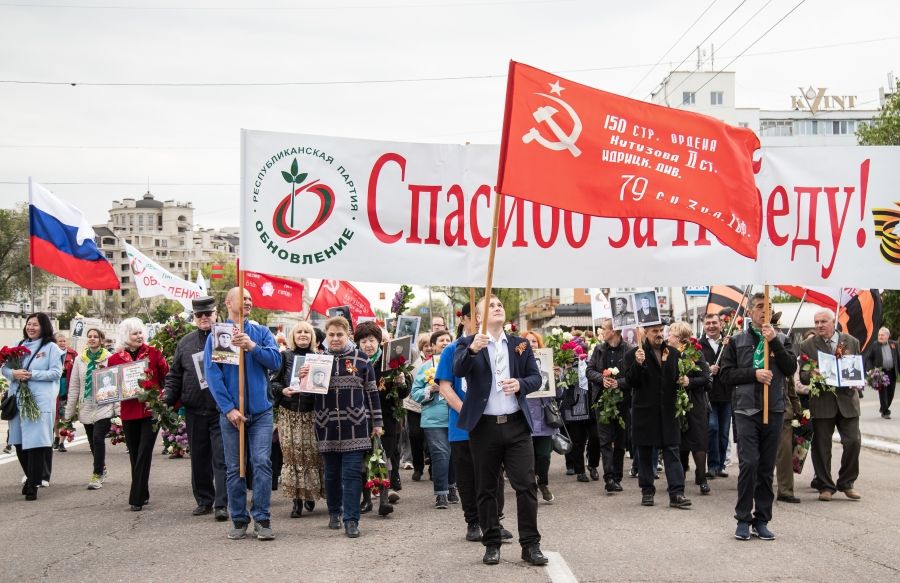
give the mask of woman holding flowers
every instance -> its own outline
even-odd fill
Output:
[[[13,444],[26,478],[22,493],[30,501],[36,500],[38,487],[43,481],[45,469],[49,472],[51,459],[57,396],[59,392],[59,380],[62,374],[62,352],[54,342],[54,331],[49,317],[43,313],[35,313],[28,316],[23,332],[23,338],[16,347],[10,349],[4,348],[2,375],[10,381],[9,394],[17,397],[18,414],[9,421],[9,443]]]
[[[439,387],[435,379],[436,361],[433,356],[419,368],[413,383],[411,398],[422,405],[421,424],[431,454],[433,487],[435,498],[435,509],[447,509],[449,503],[458,503],[459,499],[456,487],[455,471],[451,460],[448,430],[449,416],[449,407],[444,397],[440,395]],[[430,340],[433,355],[439,355],[447,345],[451,344],[452,338],[449,332],[443,330],[432,333]]]
[[[93,392],[93,371],[106,367],[110,352],[104,348],[105,334],[97,328],[89,328],[86,335],[86,346],[83,352],[77,356],[73,365],[65,411],[65,420],[73,420],[77,411],[78,419],[84,426],[93,459],[93,470],[87,488],[91,490],[100,489],[106,478],[105,451],[105,441],[118,405],[113,403],[98,405]]]
[[[695,464],[695,483],[699,486],[701,494],[706,495],[711,492],[706,475],[706,458],[708,446],[708,392],[713,382],[708,364],[703,357],[699,341],[693,337],[690,325],[685,322],[675,322],[669,328],[668,345],[679,351],[679,388],[676,400],[676,414],[681,422],[682,432],[680,447],[680,460],[686,473],[689,466],[689,457],[692,456]]]
[[[342,516],[346,535],[351,538],[359,538],[360,500],[363,482],[361,470],[365,453],[372,447],[372,437],[382,435],[382,411],[374,373],[367,357],[350,343],[348,320],[338,316],[327,319],[325,326],[327,354],[334,357],[331,377],[327,393],[315,395],[315,433],[319,451],[323,456],[326,499],[330,518],[328,528],[340,529]],[[300,370],[301,380],[309,374],[309,364],[304,364]]]
[[[538,488],[544,501],[549,504],[553,502],[555,498],[549,487],[549,470],[551,462],[552,446],[552,437],[558,430],[545,424],[543,409],[553,398],[534,398],[525,400],[529,407],[533,425],[532,438],[534,453],[535,473],[537,478]],[[529,343],[533,351],[544,347],[543,338],[538,332],[530,330],[525,333],[524,337]],[[556,373],[553,371],[542,371],[542,376]],[[543,381],[548,384],[549,377]]]
[[[285,339],[287,350],[282,352],[282,365],[279,372],[272,378],[272,388],[275,398],[274,404],[278,409],[277,429],[284,461],[280,479],[283,495],[293,499],[291,518],[301,518],[304,507],[310,512],[315,508],[315,501],[323,497],[322,477],[323,465],[315,440],[313,408],[315,399],[313,394],[299,392],[299,378],[292,379],[294,359],[315,352],[315,331],[307,321],[301,321],[296,324]]]
[[[131,468],[131,483],[129,502],[132,511],[141,511],[143,506],[149,503],[149,477],[153,452],[159,428],[150,409],[142,400],[136,398],[121,401],[121,417],[126,444],[129,452]],[[169,367],[161,352],[145,343],[146,332],[143,322],[137,318],[127,318],[121,322],[117,330],[116,353],[108,358],[108,367],[131,362],[146,361],[146,377],[141,384],[145,391],[159,394]]]

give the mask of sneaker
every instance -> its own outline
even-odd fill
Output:
[[[341,520],[340,515],[336,514],[330,514],[329,519],[328,528],[332,530],[339,530],[341,527]]]
[[[10,454],[12,451],[12,446],[11,444],[7,444],[2,451],[3,451],[4,454]]]
[[[58,437],[54,439],[52,446],[52,450],[58,450],[60,444],[60,440]]]
[[[637,478],[638,476],[638,471],[636,468],[632,468],[629,472],[629,477],[632,478]]]
[[[412,463],[407,461],[402,464],[402,469],[405,470],[409,470],[414,468],[413,464]]]
[[[414,471],[412,475],[412,480],[417,482],[421,480],[422,476],[422,472],[418,471]]]
[[[548,485],[539,485],[538,487],[541,493],[543,499],[545,503],[551,504],[554,502],[555,498],[553,494],[549,489]]]
[[[350,520],[345,522],[345,533],[348,538],[358,538],[361,533],[358,526],[358,522],[354,520]]]
[[[566,474],[568,476],[575,475],[575,471],[573,467],[567,467]]]
[[[448,502],[451,504],[459,504],[460,500],[457,489],[456,487],[450,487],[448,495]]]
[[[254,529],[256,536],[257,540],[273,540],[275,537],[274,533],[270,525],[270,521],[268,520],[254,522]]]
[[[761,540],[771,541],[776,539],[775,534],[770,531],[767,527],[767,524],[764,522],[758,522],[753,524],[751,532],[752,535],[757,537]]]
[[[447,495],[440,494],[436,496],[435,507],[437,509],[447,509],[449,504]]]
[[[751,536],[750,531],[750,523],[738,521],[735,533],[735,539],[743,541],[750,540]]]
[[[64,442],[60,442],[57,452],[62,453],[68,452]]]
[[[388,495],[388,501],[392,504],[396,504],[400,499],[400,495],[396,492],[392,490],[391,490]]]
[[[87,489],[92,490],[96,490],[102,488],[102,483],[101,476],[97,474],[92,474],[88,486],[87,484]]]
[[[682,495],[676,495],[674,496],[670,496],[670,502],[669,506],[673,508],[686,509],[692,504],[690,500]]]
[[[108,470],[106,466],[104,466],[103,471],[103,473],[101,475],[101,482],[105,482],[107,480],[108,476]]]
[[[40,486],[38,487],[41,487],[46,488],[50,486],[50,482],[47,480],[42,480]]]
[[[22,484],[25,484],[27,481],[27,476],[22,476],[21,481]]]
[[[247,523],[237,523],[237,522],[233,524],[233,528],[228,532],[227,538],[231,540],[239,540],[245,538],[248,525]]]
[[[653,506],[654,504],[654,495],[650,494],[644,494],[642,495],[641,504],[643,506]]]
[[[218,522],[223,522],[228,520],[228,514],[227,510],[223,507],[218,507],[220,508],[215,508],[214,513],[215,520]]]

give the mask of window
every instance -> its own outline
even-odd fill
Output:
[[[140,215],[138,216],[139,222],[139,226],[142,227],[144,226],[144,215]]]
[[[134,224],[134,217],[133,215],[129,215],[129,226],[133,226]]]
[[[683,91],[682,105],[695,105],[695,92]]]
[[[723,105],[724,99],[724,91],[712,91],[710,94],[710,101],[711,105]]]
[[[121,257],[122,259],[126,259],[127,257],[127,253],[123,251],[122,253],[121,251]]]
[[[113,257],[113,252],[109,251],[105,252],[105,257],[108,259],[112,259]]]
[[[64,288],[63,289],[63,296],[66,297],[70,295],[70,288],[66,287]]]
[[[124,263],[120,265],[122,271],[128,271],[129,268],[129,264],[128,263]]]
[[[762,120],[760,123],[760,135],[767,137],[788,137],[793,135],[793,120]]]
[[[128,276],[122,276],[121,279],[121,283],[126,284],[124,283],[128,283]]]

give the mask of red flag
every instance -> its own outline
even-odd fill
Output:
[[[777,288],[801,300],[806,293],[806,301],[832,310],[836,310],[841,293],[841,289],[837,288],[817,287],[808,288],[800,286],[796,286],[778,285]],[[843,293],[855,292],[855,290],[848,289]],[[844,300],[850,300],[849,294]]]
[[[833,311],[840,309],[838,318],[841,330],[855,337],[860,343],[862,351],[877,337],[877,333],[883,322],[883,308],[881,296],[877,289],[838,288],[787,286],[779,285],[778,288],[798,298],[802,297],[805,290],[807,301]]]
[[[279,310],[291,312],[301,312],[304,286],[298,282],[252,271],[244,271],[244,286],[250,294],[254,307],[270,310]]]
[[[223,279],[223,273],[224,269],[222,265],[218,264],[211,265],[211,272],[210,279]]]
[[[714,233],[722,242],[743,255],[755,259],[761,231],[761,199],[754,182],[752,155],[761,145],[750,129],[733,127],[711,117],[642,102],[594,89],[519,63],[511,61],[498,175],[498,192],[522,198],[541,204],[595,216],[676,219],[696,223]]]
[[[332,307],[346,305],[350,307],[353,327],[355,328],[358,316],[375,316],[373,311],[367,299],[354,287],[348,282],[341,280],[322,280],[320,287],[310,307],[310,311],[314,311],[324,314]]]

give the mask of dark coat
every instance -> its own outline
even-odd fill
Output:
[[[384,424],[383,427],[385,436],[391,436],[400,435],[402,428],[402,424],[396,417],[396,411],[403,408],[402,402],[409,395],[413,380],[410,375],[404,374],[404,385],[397,388],[397,399],[388,396],[388,392],[384,386],[383,377],[383,372],[380,360],[372,365],[381,401],[381,405]]]
[[[623,341],[614,347],[604,343],[594,349],[586,369],[586,376],[590,385],[591,403],[596,403],[603,389],[603,371],[610,368],[618,368],[620,373],[614,377],[618,382],[618,388],[623,392],[623,399],[619,406],[620,413],[626,420],[631,406],[632,392],[626,376],[625,355],[635,347]]]
[[[173,359],[172,365],[165,379],[165,403],[171,407],[176,407],[179,402],[192,412],[205,415],[218,415],[218,409],[214,398],[208,389],[202,389],[196,371],[192,355],[204,352],[205,342],[211,331],[195,330],[184,336],[178,343]]]
[[[875,341],[870,344],[865,353],[865,367],[867,371],[877,368],[884,369],[882,349],[883,345]],[[894,376],[900,376],[900,350],[898,350],[898,342],[894,340],[888,340],[894,363],[893,371],[884,370],[884,372],[889,373],[893,372]]]
[[[315,395],[311,393],[295,393],[290,396],[283,395],[283,389],[290,386],[292,369],[295,356],[302,356],[314,352],[308,348],[296,348],[292,351],[288,350],[282,352],[282,363],[280,369],[272,376],[271,385],[274,399],[273,406],[280,407],[296,412],[310,412],[314,410]]]
[[[708,417],[709,405],[708,392],[713,382],[708,363],[702,356],[696,363],[700,370],[692,372],[688,375],[689,381],[687,391],[692,407],[687,416],[687,430],[682,433],[681,449],[694,452],[701,451],[705,452],[708,448]]]
[[[712,385],[708,393],[709,401],[717,403],[726,402],[731,402],[734,388],[723,382],[721,375],[712,375]],[[701,350],[704,358],[708,365],[715,365],[720,353],[724,350],[726,345],[724,336],[720,336],[720,340],[718,350],[714,351],[711,346],[707,337],[700,338]]]
[[[474,355],[469,350],[475,335],[458,339],[453,361],[453,374],[458,377],[465,377],[467,382],[467,393],[457,423],[458,428],[468,431],[473,431],[484,412],[492,386],[493,372],[489,360],[487,346]],[[539,367],[527,340],[516,336],[507,336],[509,376],[518,380],[521,386],[516,396],[519,405],[532,431],[534,427],[525,397],[529,393],[539,390],[542,380]],[[516,349],[522,345],[521,352]]]
[[[645,340],[643,348],[647,357],[642,365],[638,365],[635,360],[636,348],[629,351],[626,356],[626,377],[632,389],[632,441],[635,446],[649,446],[654,447],[679,445],[681,440],[681,431],[675,416],[675,407],[678,372],[678,351],[662,343],[664,363],[658,362],[650,347],[649,342]]]
[[[719,374],[723,381],[734,388],[733,399],[733,409],[736,413],[749,410],[761,411],[763,407],[763,384],[756,382],[756,369],[753,363],[754,354],[760,338],[752,327],[733,336],[724,349]],[[785,378],[793,375],[797,368],[797,362],[790,341],[785,334],[779,332],[774,340],[769,343],[769,369],[774,373],[769,388],[769,412],[785,412],[784,389]]]

